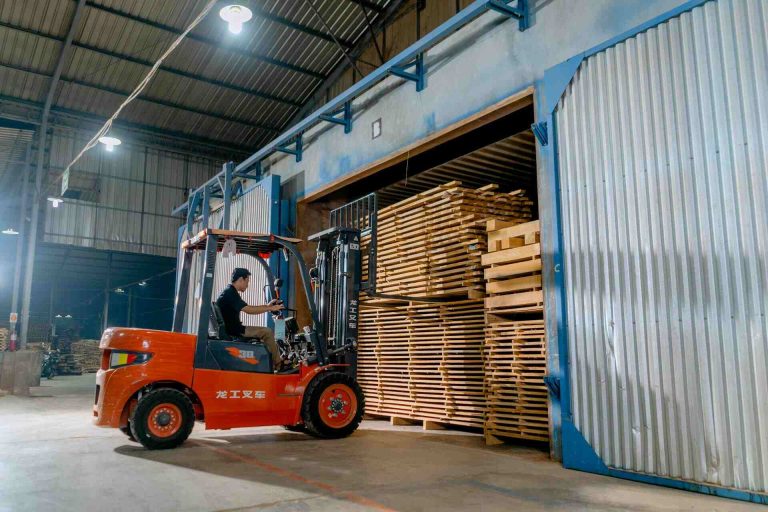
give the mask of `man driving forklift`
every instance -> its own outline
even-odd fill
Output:
[[[250,271],[244,268],[235,268],[231,277],[231,284],[223,290],[215,302],[220,310],[227,334],[235,338],[260,339],[268,349],[271,355],[274,369],[279,371],[283,365],[278,346],[275,340],[274,332],[269,327],[253,326],[244,326],[240,321],[240,312],[253,315],[257,315],[265,313],[278,312],[284,308],[282,301],[274,300],[267,305],[260,306],[248,305],[239,294],[246,291],[249,285]]]

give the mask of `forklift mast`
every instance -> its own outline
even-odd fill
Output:
[[[317,242],[316,262],[311,274],[314,290],[314,297],[327,345],[328,351],[332,358],[331,362],[351,365],[348,372],[355,376],[357,364],[356,352],[358,335],[359,297],[361,285],[360,230],[352,228],[333,227],[309,237],[309,241]]]

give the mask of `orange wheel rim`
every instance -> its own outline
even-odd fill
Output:
[[[182,414],[179,407],[170,403],[164,403],[156,406],[151,410],[148,419],[148,430],[154,436],[160,438],[165,438],[170,437],[177,433],[181,427],[181,422]]]
[[[328,426],[332,428],[342,428],[350,424],[356,416],[358,406],[356,396],[354,392],[349,386],[342,384],[334,384],[325,389],[322,394],[319,402],[320,416],[323,422]]]

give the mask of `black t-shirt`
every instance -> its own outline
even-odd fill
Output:
[[[216,301],[221,311],[227,334],[231,336],[241,336],[245,333],[245,329],[240,320],[240,312],[247,304],[241,297],[239,293],[233,285],[229,285],[219,296]]]

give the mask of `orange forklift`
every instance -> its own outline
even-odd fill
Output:
[[[210,228],[183,242],[172,332],[130,328],[109,328],[100,340],[101,367],[96,376],[96,396],[93,414],[96,426],[116,428],[148,449],[169,449],[180,445],[188,438],[196,421],[204,422],[206,430],[279,425],[320,438],[342,438],[356,430],[364,413],[364,395],[356,380],[358,300],[361,285],[360,230],[338,226],[309,238],[318,243],[315,267],[309,270],[300,254],[295,239]],[[313,324],[300,330],[294,317],[276,314],[274,320],[276,337],[283,359],[293,362],[289,370],[274,371],[269,351],[263,344],[229,337],[212,297],[216,264],[222,252],[251,255],[267,273],[266,299],[279,299],[280,279],[276,279],[267,261],[274,252],[296,262]],[[192,303],[187,305],[194,254],[201,256],[203,265]],[[195,334],[182,333],[185,321],[196,310],[198,319]]]

